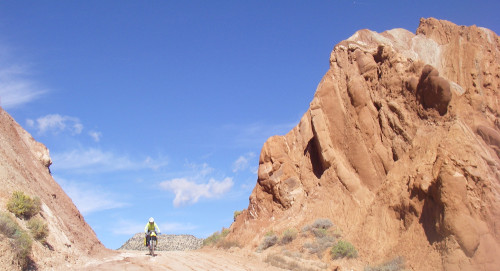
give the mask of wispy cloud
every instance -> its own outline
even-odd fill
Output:
[[[87,215],[91,213],[112,209],[119,208],[126,206],[127,204],[117,199],[117,195],[107,192],[101,187],[89,184],[66,180],[55,175],[54,178],[61,186],[66,193],[72,200],[82,214]]]
[[[234,173],[248,169],[250,164],[250,160],[255,157],[255,154],[252,152],[250,152],[246,154],[239,157],[233,164],[233,171]]]
[[[157,169],[167,165],[168,163],[167,159],[162,157],[154,159],[149,156],[142,160],[140,159],[132,159],[125,155],[121,155],[95,148],[89,148],[87,149],[75,149],[60,153],[54,153],[52,156],[53,163],[52,168],[55,170],[74,170],[89,173],[109,172],[141,169],[148,168],[156,170]]]
[[[15,108],[30,102],[38,98],[47,91],[37,86],[32,80],[25,78],[28,73],[28,69],[26,67],[13,65],[15,66],[4,67],[0,67],[0,105],[6,109]]]
[[[102,137],[102,133],[101,132],[93,131],[89,131],[88,133],[91,138],[94,138],[92,139],[96,142],[99,142],[101,137]]]
[[[47,132],[51,132],[54,134],[64,131],[68,131],[73,134],[79,134],[83,131],[83,126],[79,119],[75,117],[68,116],[64,116],[57,114],[50,114],[39,118],[35,120],[29,119],[28,118],[26,122],[29,128],[35,128],[39,134],[44,134]]]
[[[199,183],[194,180],[186,178],[177,178],[170,180],[161,182],[160,187],[165,190],[173,192],[175,196],[173,204],[177,207],[187,204],[192,204],[197,203],[200,198],[215,198],[221,196],[230,190],[233,185],[233,181],[232,178],[226,177],[221,181],[217,181],[211,177],[207,182]]]

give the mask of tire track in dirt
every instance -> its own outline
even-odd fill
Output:
[[[128,271],[145,270],[199,271],[205,270],[216,271],[223,271],[227,270],[238,271],[267,270],[277,271],[282,270],[261,261],[259,257],[251,252],[241,252],[230,253],[225,251],[213,250],[202,250],[198,251],[159,251],[155,257],[151,257],[143,251],[118,251],[112,256],[95,259],[86,262],[85,266],[75,266],[70,269],[79,270],[124,270]]]

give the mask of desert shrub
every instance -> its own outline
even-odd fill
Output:
[[[222,228],[221,234],[221,238],[225,238],[230,232],[230,230],[225,228]]]
[[[314,242],[308,242],[303,245],[304,248],[311,254],[316,254],[320,259],[322,258],[324,253],[328,248],[333,246],[335,242],[335,238],[331,236],[326,236],[322,237],[317,237]]]
[[[221,239],[216,245],[217,249],[218,248],[228,249],[234,247],[240,247],[241,249],[241,244],[238,242],[234,240]]]
[[[219,242],[226,237],[229,233],[230,232],[229,229],[222,228],[222,230],[220,231],[215,232],[211,235],[203,240],[203,246],[212,246],[217,245],[218,241]]]
[[[38,197],[32,198],[26,195],[21,191],[14,191],[12,195],[7,204],[7,209],[11,212],[18,217],[22,217],[23,218],[28,219],[35,215],[39,213],[41,209],[41,202]]]
[[[241,211],[236,211],[235,210],[234,215],[233,217],[234,221],[236,221],[237,217],[243,212]]]
[[[0,212],[0,232],[6,236],[7,237],[12,238],[16,232],[16,231],[19,227],[15,221],[6,213]]]
[[[313,228],[309,231],[311,231],[315,237],[320,238],[327,236],[328,234],[327,230],[323,228]]]
[[[28,221],[28,225],[27,225],[31,232],[34,239],[41,241],[45,240],[45,239],[48,235],[48,227],[46,223],[42,220],[37,218],[33,218]]]
[[[344,240],[340,240],[332,247],[331,252],[331,254],[334,259],[343,258],[345,257],[350,258],[356,258],[358,253],[354,246],[349,242]]]
[[[314,236],[318,237],[322,237],[328,235],[327,231],[331,226],[332,228],[333,224],[329,219],[323,219],[318,219],[314,222],[311,224],[304,226],[301,231],[302,235],[306,236],[309,232],[313,233]]]
[[[328,219],[318,219],[312,224],[312,228],[321,229],[327,230],[328,229],[333,226],[333,223]]]
[[[26,268],[31,261],[30,257],[32,246],[32,240],[30,236],[23,230],[20,227],[17,223],[9,214],[1,212],[0,215],[0,232],[10,239],[10,242],[14,252],[21,267]]]
[[[211,235],[203,240],[203,246],[207,246],[214,245],[218,242],[221,237],[221,235],[219,231],[218,231],[216,232],[215,232]]]
[[[257,249],[258,251],[262,251],[274,245],[278,242],[278,237],[274,234],[270,235],[266,235],[264,239]]]
[[[30,236],[25,231],[19,230],[14,234],[13,239],[11,242],[13,249],[18,260],[20,265],[24,269],[29,263],[31,261],[30,256],[32,248],[32,240]]]
[[[281,237],[280,242],[281,245],[287,244],[293,241],[297,236],[297,232],[296,230],[292,228],[293,229],[288,229],[284,231]]]
[[[400,256],[393,259],[375,267],[370,267],[372,266],[365,267],[364,271],[401,271],[405,269],[405,261],[403,257]]]

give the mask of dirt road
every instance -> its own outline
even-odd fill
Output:
[[[271,270],[280,271],[284,270],[272,266],[262,261],[262,256],[251,252],[243,252],[241,251],[233,253],[217,250],[201,250],[199,251],[158,251],[157,256],[152,257],[143,251],[118,251],[112,255],[98,259],[93,259],[84,263],[79,266],[72,266],[71,269],[84,270],[125,270],[129,271],[138,270],[173,270],[177,271],[208,270],[212,271],[223,270],[239,271],[248,270]]]

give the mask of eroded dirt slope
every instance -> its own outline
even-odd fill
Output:
[[[42,144],[34,140],[31,135],[22,128],[10,115],[0,108],[0,188],[0,210],[6,212],[6,204],[13,191],[21,191],[32,197],[39,197],[41,201],[41,211],[38,217],[47,223],[48,229],[47,245],[43,245],[39,242],[33,242],[33,249],[31,257],[37,267],[42,268],[47,268],[73,262],[83,257],[106,253],[106,250],[97,238],[94,232],[86,222],[71,200],[54,180],[49,171],[51,161],[48,149]],[[0,253],[0,269],[14,270],[19,267],[15,263],[15,257],[10,253]],[[0,235],[1,248],[10,248],[9,239]],[[18,223],[26,230],[26,221],[18,219]]]

